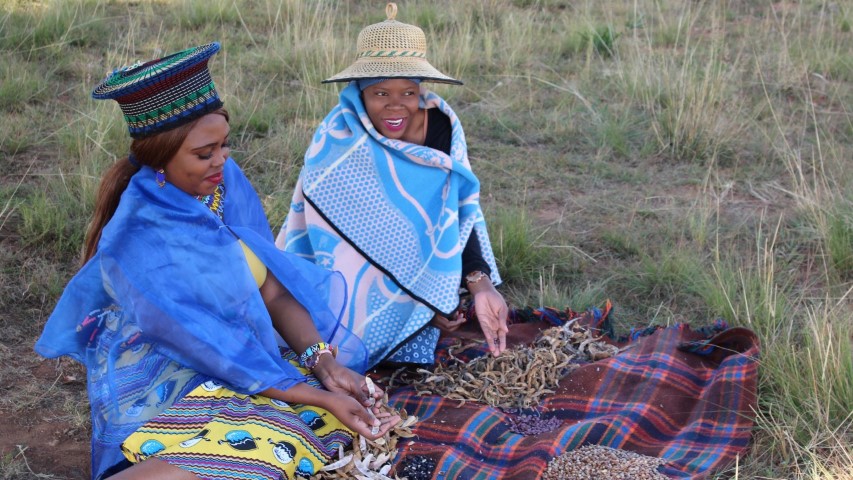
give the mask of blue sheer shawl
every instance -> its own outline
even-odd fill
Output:
[[[236,163],[229,158],[223,171],[226,188],[224,222],[197,199],[168,183],[159,189],[153,170],[144,166],[131,180],[112,219],[103,230],[96,255],[87,262],[67,286],[34,349],[47,358],[69,355],[86,366],[93,427],[92,452],[93,478],[122,459],[119,445],[127,436],[205,380],[217,379],[239,393],[253,394],[273,386],[285,390],[305,379],[294,367],[280,358],[279,345],[284,343],[275,331],[238,241],[242,240],[310,313],[323,339],[340,346],[339,361],[359,372],[366,370],[366,352],[359,339],[339,325],[346,292],[342,276],[275,248],[265,213],[256,193]]]

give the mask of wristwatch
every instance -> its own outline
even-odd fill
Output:
[[[487,274],[481,271],[474,271],[465,276],[466,285],[470,285],[475,284],[484,278],[490,278]]]

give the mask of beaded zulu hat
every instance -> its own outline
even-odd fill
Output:
[[[397,7],[395,3],[388,3],[386,9],[387,20],[367,26],[359,33],[357,41],[357,58],[354,63],[339,73],[323,81],[322,83],[341,82],[370,78],[419,78],[424,80],[462,85],[461,81],[452,78],[440,72],[427,61],[425,33],[418,27],[396,21]]]
[[[94,99],[113,99],[119,103],[129,128],[130,136],[134,138],[142,138],[175,128],[220,108],[222,104],[208,70],[208,61],[220,48],[220,44],[216,42],[181,51],[159,59],[114,70],[92,93]]]

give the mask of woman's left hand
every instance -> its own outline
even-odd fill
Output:
[[[384,396],[384,391],[378,386],[373,385],[372,392],[366,377],[340,364],[331,355],[323,355],[312,372],[328,391],[346,394],[354,398],[361,404],[369,408],[380,404]]]
[[[454,332],[462,326],[467,321],[462,311],[456,311],[451,316],[453,320],[436,313],[430,323],[433,326],[437,328],[443,333],[450,333]]]
[[[508,307],[503,297],[490,282],[478,282],[485,283],[485,288],[472,293],[476,315],[490,351],[494,356],[498,356],[506,350],[506,336],[508,332],[507,320],[508,316]]]

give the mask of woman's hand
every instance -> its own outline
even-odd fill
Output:
[[[323,407],[333,414],[336,418],[353,431],[366,438],[372,440],[380,438],[400,422],[402,418],[377,406],[366,408],[358,403],[353,397],[343,394],[334,393],[335,398]]]
[[[464,313],[460,311],[457,311],[452,314],[453,321],[441,315],[436,314],[431,321],[431,324],[440,330],[445,333],[452,333],[461,327],[466,321]]]
[[[508,332],[507,320],[508,316],[508,307],[503,297],[489,281],[481,281],[477,284],[468,289],[472,294],[477,318],[484,335],[490,351],[494,356],[498,356],[506,350],[506,336]]]
[[[322,355],[312,372],[325,388],[331,392],[344,394],[353,398],[365,407],[372,407],[380,404],[384,396],[384,391],[377,386],[370,388],[365,377],[350,369],[340,364],[330,355]]]
[[[399,415],[393,414],[374,400],[374,405],[369,407],[362,404],[348,392],[331,391],[311,386],[306,383],[299,383],[286,390],[279,390],[275,388],[268,388],[258,394],[290,403],[296,403],[315,406],[327,410],[346,426],[364,437],[373,440],[382,436],[401,421]],[[364,390],[368,390],[366,383]]]
[[[401,421],[400,416],[392,413],[382,406],[385,393],[381,388],[375,385],[371,379],[341,365],[332,356],[326,355],[318,363],[313,372],[327,390],[346,399],[340,406],[342,410],[341,415],[350,415],[351,424],[332,409],[338,407],[337,402],[328,409],[347,426],[361,435],[372,440],[379,438]]]

